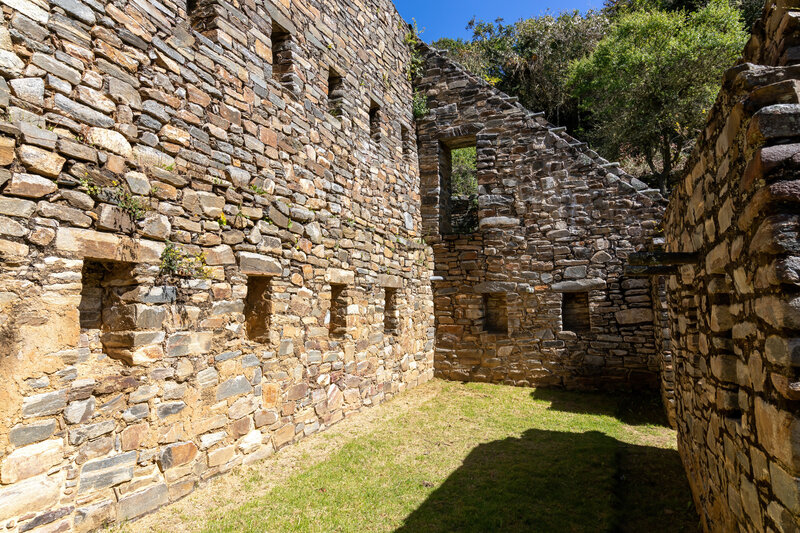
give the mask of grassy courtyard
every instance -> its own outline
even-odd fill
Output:
[[[652,399],[436,381],[400,395],[386,404],[360,413],[259,463],[218,478],[185,499],[135,523],[120,526],[120,530],[169,532],[384,531],[420,532],[487,531],[595,532],[599,531],[662,532],[697,531],[697,519],[675,445],[675,433],[664,426],[659,404]]]

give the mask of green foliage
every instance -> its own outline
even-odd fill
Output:
[[[150,207],[143,198],[132,195],[119,181],[113,181],[111,187],[102,187],[97,185],[87,176],[79,180],[81,185],[89,195],[95,198],[100,198],[104,201],[110,201],[127,213],[132,219],[137,220],[143,219]]]
[[[476,195],[478,190],[477,176],[476,147],[468,147],[464,148],[451,150],[451,160],[452,164],[451,173],[451,194],[455,196],[467,196]]]
[[[622,15],[591,55],[573,63],[569,75],[569,85],[585,110],[590,113],[593,123],[589,134],[607,158],[613,159],[626,152],[643,158],[664,191],[670,174],[676,167],[682,152],[697,135],[706,118],[705,114],[716,98],[722,74],[737,58],[746,40],[739,12],[724,0],[713,0],[708,5],[693,13],[647,10]]]
[[[190,254],[180,247],[171,241],[167,241],[166,246],[161,255],[160,274],[185,278],[194,278],[207,279],[210,275],[206,262],[204,253]]]
[[[569,63],[588,54],[605,34],[610,22],[602,12],[590,11],[584,15],[574,10],[555,16],[551,14],[507,24],[498,19],[495,23],[472,20],[468,26],[474,31],[472,41],[442,39],[433,43],[434,47],[446,49],[451,57],[479,76],[506,92],[519,97],[522,104],[535,111],[544,111],[547,118],[554,123],[575,126],[579,123],[578,107],[566,85]]]
[[[129,214],[135,220],[143,219],[150,208],[142,198],[133,195],[125,189],[121,183],[114,181],[110,194],[117,206]]]
[[[626,14],[637,11],[648,10],[695,12],[705,7],[713,0],[607,0],[603,11],[615,20]],[[756,22],[760,17],[765,4],[762,0],[731,0],[731,6],[738,10],[745,26],[745,30],[749,33]]]
[[[428,100],[427,96],[423,93],[418,91],[414,91],[412,102],[412,109],[413,115],[415,119],[419,119],[427,115],[429,111],[428,104]]]
[[[408,79],[412,80],[422,75],[424,64],[424,59],[419,47],[421,31],[418,27],[415,19],[412,19],[412,23],[408,24],[408,30],[404,37],[404,42],[409,49],[410,57],[406,70]]]

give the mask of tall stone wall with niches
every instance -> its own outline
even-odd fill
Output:
[[[0,525],[6,531],[93,529],[104,523],[132,519],[187,494],[201,481],[259,458],[433,377],[433,309],[428,251],[422,243],[419,183],[403,22],[388,0],[339,1],[203,0],[187,5],[180,0],[3,0],[0,33],[0,377]]]
[[[666,279],[676,386],[675,392],[679,450],[688,474],[696,504],[706,531],[769,531],[792,532],[800,530],[800,306],[800,74],[800,5],[796,0],[769,1],[739,64],[726,73],[721,91],[682,178],[673,191],[665,222],[667,251],[697,253],[697,258]]]
[[[650,278],[627,278],[623,273],[629,253],[652,248],[666,203],[660,193],[622,171],[538,115],[528,111],[512,99],[434,50],[426,50],[424,73],[417,82],[417,90],[428,98],[429,113],[417,121],[423,222],[427,242],[433,246],[435,263],[433,283],[437,332],[435,366],[437,375],[448,379],[497,382],[530,386],[549,385],[580,389],[657,388],[659,382],[660,352],[655,333],[663,327],[659,313],[654,314]],[[457,212],[464,199],[450,198],[450,150],[475,145],[477,152],[477,228],[467,233],[455,233],[463,214]]]

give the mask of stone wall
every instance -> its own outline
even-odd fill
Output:
[[[681,266],[678,274],[667,278],[675,373],[679,448],[706,531],[799,531],[800,518],[800,345],[800,181],[796,180],[800,166],[800,47],[800,5],[795,1],[769,1],[739,64],[726,73],[721,92],[679,184],[674,188],[666,218],[667,247],[670,252],[697,253],[697,260]]]
[[[659,192],[627,174],[539,116],[433,50],[426,50],[425,71],[416,88],[428,98],[429,114],[418,120],[418,145],[420,161],[422,212],[426,241],[433,245],[435,261],[436,375],[450,379],[605,389],[658,386],[660,359],[655,332],[663,327],[659,316],[654,316],[649,279],[622,276],[628,253],[651,248],[666,203]],[[473,145],[477,147],[478,231],[468,234],[453,234],[451,219],[454,204],[450,197],[450,150]]]
[[[428,252],[421,242],[421,215],[404,23],[388,0],[326,2],[320,0],[235,2],[199,0],[188,16],[184,2],[168,0],[2,0],[0,43],[0,377],[0,526],[13,533],[34,528],[90,530],[106,522],[133,518],[189,493],[199,482],[270,453],[433,376],[433,311]]]

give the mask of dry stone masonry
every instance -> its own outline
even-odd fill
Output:
[[[424,44],[414,51],[405,43],[408,28],[388,0],[188,0],[0,0],[0,378],[0,526],[9,532],[89,530],[144,514],[184,496],[207,479],[258,459],[436,375],[449,379],[585,389],[661,388],[704,527],[709,531],[797,531],[800,520],[800,229],[800,143],[800,7],[795,0],[769,1],[741,62],[727,73],[722,92],[666,212],[662,195]],[[476,147],[478,191],[468,198],[451,193],[452,150]],[[632,270],[633,253],[649,251],[669,264]],[[424,65],[412,88],[408,67],[417,52]],[[413,119],[414,94],[427,99],[428,113]]]
[[[427,242],[433,246],[435,261],[434,293],[436,320],[436,374],[447,379],[486,381],[520,385],[554,385],[585,389],[649,388],[658,386],[661,348],[656,342],[656,329],[662,329],[661,314],[654,314],[650,279],[625,277],[623,271],[629,253],[651,248],[666,204],[660,193],[633,178],[542,118],[432,49],[425,52],[425,71],[416,89],[428,97],[429,114],[417,122],[423,223]],[[451,190],[451,150],[475,145],[477,152],[477,227],[474,232],[460,233],[454,220],[464,216],[464,200],[453,201]]]
[[[422,241],[418,170],[414,151],[406,26],[389,1],[348,2],[247,0],[243,2],[160,0],[3,0],[0,51],[0,377],[0,527],[11,532],[93,530],[104,523],[132,519],[189,493],[200,481],[257,459],[433,376],[433,310],[428,255]]]
[[[722,90],[687,167],[685,176],[673,192],[666,218],[667,250],[695,255],[667,281],[675,376],[679,448],[706,531],[752,531],[795,532],[800,530],[800,291],[800,183],[797,179],[800,163],[800,4],[795,0],[769,1],[739,64],[727,72]]]

